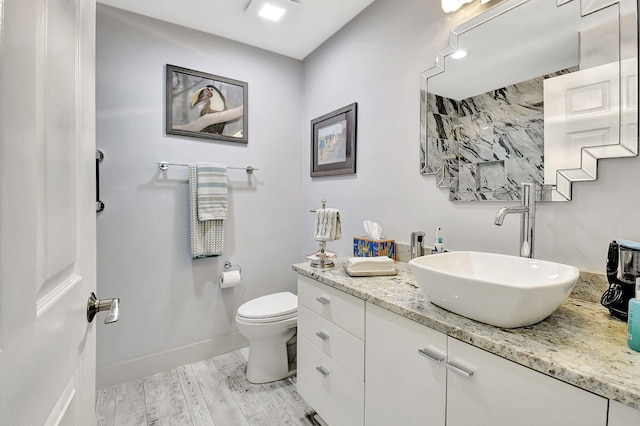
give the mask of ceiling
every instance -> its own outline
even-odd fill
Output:
[[[251,0],[97,0],[100,3],[223,37],[301,60],[315,49],[375,0],[274,0],[293,5],[292,11],[286,13],[283,22],[276,23],[265,20],[252,13],[244,12]]]

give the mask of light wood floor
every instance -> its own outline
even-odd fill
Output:
[[[144,425],[149,426],[245,426],[316,425],[315,421],[309,419],[311,410],[296,392],[295,377],[262,385],[250,384],[245,377],[246,359],[239,350],[112,387],[97,391],[96,413],[97,425],[114,426]]]

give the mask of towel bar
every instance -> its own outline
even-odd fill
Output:
[[[166,161],[161,161],[157,163],[159,168],[159,169],[164,171],[169,169],[169,166],[173,165],[174,166],[184,166],[184,167],[188,166],[188,164],[182,163],[170,163]],[[227,169],[231,169],[244,170],[249,174],[251,174],[258,169],[249,165],[245,167],[227,167]]]

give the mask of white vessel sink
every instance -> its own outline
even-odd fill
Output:
[[[422,292],[429,301],[438,306],[463,316],[492,325],[505,328],[513,328],[534,324],[550,316],[568,296],[579,278],[579,270],[572,266],[547,261],[497,254],[466,251],[468,252],[449,252],[419,257],[411,260],[409,266]]]

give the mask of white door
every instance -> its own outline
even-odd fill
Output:
[[[558,171],[568,175],[572,181],[585,180],[592,180],[596,178],[597,159],[583,149],[591,147],[613,146],[619,143],[619,123],[620,119],[619,108],[619,62],[606,64],[544,80],[544,171],[545,175],[544,183],[548,185],[557,185],[559,191],[569,198],[570,187],[565,189],[564,177]]]
[[[95,321],[89,325],[86,317],[87,299],[96,286],[95,209],[95,0],[0,0],[0,423],[4,425],[94,425],[95,389]]]

